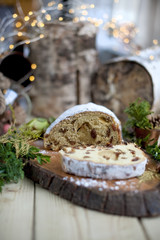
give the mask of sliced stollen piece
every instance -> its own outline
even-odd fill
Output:
[[[121,132],[121,126],[120,122],[114,113],[105,107],[91,103],[86,104],[78,105],[71,108],[66,111],[55,120],[49,127],[46,131],[44,138],[44,145],[45,147],[56,151],[60,149],[65,146],[91,145],[98,145],[117,144],[121,143],[122,139]]]
[[[127,145],[123,144],[108,147],[98,146],[90,146],[84,147],[80,146],[76,148],[77,147],[68,147],[63,149],[59,151],[62,157],[61,160],[62,168],[65,172],[79,176],[95,178],[100,179],[106,179],[110,180],[115,179],[126,179],[139,176],[144,173],[147,160],[146,154],[133,143],[128,143]]]

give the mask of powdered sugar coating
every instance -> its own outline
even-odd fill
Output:
[[[106,179],[110,180],[115,179],[126,179],[134,177],[140,176],[144,173],[146,164],[147,162],[147,158],[142,162],[136,164],[128,165],[112,165],[104,166],[104,164],[100,164],[92,162],[82,161],[81,162],[75,159],[66,156],[62,156],[62,167],[63,171],[78,176],[89,177],[99,179]]]
[[[146,154],[140,149],[132,143],[128,143],[127,145],[123,144],[116,145],[109,147],[100,146],[94,147],[95,146],[79,147],[78,149],[69,147],[59,151],[62,156],[61,161],[62,167],[65,172],[73,174],[77,176],[89,177],[93,178],[102,179],[106,179],[110,180],[115,179],[126,179],[139,176],[144,173],[146,164],[148,159]]]
[[[95,104],[91,102],[90,102],[86,104],[77,105],[67,110],[63,113],[48,127],[46,131],[46,134],[50,134],[49,133],[54,126],[60,122],[67,118],[69,118],[74,115],[79,113],[86,112],[102,112],[107,114],[114,118],[115,121],[119,126],[121,130],[121,124],[119,120],[113,112],[107,108],[103,106]]]

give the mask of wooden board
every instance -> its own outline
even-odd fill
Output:
[[[48,164],[39,165],[36,160],[31,161],[27,164],[25,168],[25,172],[26,176],[34,181],[44,188],[59,196],[68,200],[83,207],[96,210],[101,212],[126,216],[134,216],[138,217],[151,216],[155,216],[160,215],[160,178],[157,178],[157,174],[155,172],[156,162],[150,159],[145,172],[146,175],[149,174],[149,178],[134,178],[126,180],[100,180],[88,178],[81,177],[77,177],[73,175],[67,174],[62,170],[60,162],[60,157],[59,153],[47,150],[43,150],[43,142],[37,142],[35,146],[39,146],[42,150],[42,153],[46,154],[51,156],[51,160]]]

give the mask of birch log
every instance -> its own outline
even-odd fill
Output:
[[[97,53],[95,46],[96,27],[88,22],[81,22],[77,23],[69,22],[59,22],[46,25],[46,33],[47,37],[31,44],[31,60],[37,64],[36,77],[35,84],[30,94],[33,105],[33,114],[47,117],[52,116],[56,117],[65,110],[78,103],[87,102],[91,100],[90,95],[91,77],[95,70],[96,72],[97,60]]]
[[[155,114],[160,114],[160,82],[159,78],[160,74],[160,46],[152,49],[147,49],[143,51],[137,56],[133,56],[126,58],[116,58],[112,61],[100,66],[97,73],[93,79],[92,84],[92,99],[95,103],[104,105],[112,110],[119,118],[123,123],[127,117],[124,113],[124,109],[129,106],[129,103],[133,102],[139,97],[146,100],[150,103]]]

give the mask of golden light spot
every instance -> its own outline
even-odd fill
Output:
[[[31,11],[30,10],[28,14],[29,16],[33,15],[33,12]]]
[[[55,1],[52,1],[48,3],[48,6],[51,7],[55,4]]]
[[[42,13],[46,13],[46,10],[44,9],[41,10]]]
[[[17,34],[19,37],[23,35],[23,33],[22,32],[18,32]]]
[[[74,13],[74,9],[69,9],[69,13],[72,14]]]
[[[73,20],[74,23],[79,22],[79,18],[77,17],[76,16]]]
[[[129,39],[127,38],[126,38],[122,41],[127,44],[129,43]]]
[[[15,13],[11,16],[15,19],[15,17],[16,19],[18,15]]]
[[[99,25],[99,22],[95,22],[94,25],[97,27],[99,27],[100,23]]]
[[[85,17],[83,16],[81,16],[80,19],[80,21],[85,21]]]
[[[39,36],[41,39],[44,38],[44,34],[40,34]]]
[[[114,29],[115,27],[115,23],[111,22],[110,21],[109,26],[110,28]]]
[[[31,24],[32,28],[33,27],[36,25],[37,21],[38,20],[33,20],[33,22]]]
[[[119,36],[119,31],[116,29],[114,29],[113,32],[113,36],[116,38],[120,37]]]
[[[42,27],[40,28],[44,27],[44,23],[43,22],[39,22],[37,23],[38,27]]]
[[[2,43],[5,39],[3,35],[0,39],[0,40]]]
[[[51,21],[51,15],[47,14],[46,14],[45,18],[47,21]]]
[[[32,74],[29,78],[30,81],[34,81],[35,79],[35,78]]]
[[[59,21],[63,21],[63,17],[59,17]]]
[[[86,15],[84,16],[88,15],[88,11],[84,10],[82,11],[82,15]]]
[[[32,65],[31,63],[31,68],[34,69],[38,68],[37,67],[37,66],[34,62]]]
[[[64,9],[63,8],[63,4],[60,3],[60,5],[59,3],[57,9],[60,10]]]
[[[149,58],[150,60],[154,60],[154,56],[152,55],[150,55]]]
[[[115,23],[116,23],[117,19],[116,21],[116,18],[112,18],[112,20],[111,21]]]
[[[114,0],[115,3],[119,3],[119,0]]]
[[[26,22],[30,20],[29,16],[25,16],[24,18],[24,22],[25,20]]]
[[[91,8],[95,8],[95,5],[93,4],[90,5]]]
[[[26,40],[25,42],[26,44],[30,44],[30,40]]]
[[[156,39],[154,39],[153,42],[154,45],[158,45],[158,40]]]
[[[14,47],[14,45],[12,43],[10,46],[9,44],[9,49],[13,49]]]
[[[17,27],[15,28],[19,28],[23,25],[22,24],[21,22],[16,22],[15,26]]]
[[[138,49],[135,53],[137,54],[135,55],[139,55],[140,53],[140,51]]]
[[[81,8],[82,9],[86,9],[86,5],[81,5],[80,9]]]
[[[37,24],[34,22],[32,22],[31,25],[33,27]]]

